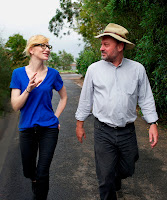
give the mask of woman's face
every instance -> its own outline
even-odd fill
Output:
[[[32,47],[30,48],[30,52],[31,56],[36,57],[39,59],[44,60],[48,60],[50,53],[50,52],[52,48],[52,46],[47,43],[39,43],[41,44],[36,44]]]

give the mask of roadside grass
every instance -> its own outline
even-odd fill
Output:
[[[74,73],[72,74],[77,73],[78,75],[78,70],[58,70],[60,74],[61,73]]]

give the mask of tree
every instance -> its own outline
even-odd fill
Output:
[[[11,64],[9,57],[4,46],[0,40],[0,116],[5,110],[6,112],[6,105],[10,97],[10,93],[9,86],[11,78],[12,71],[10,66]]]
[[[72,54],[65,52],[65,50],[61,51],[59,51],[59,55],[60,63],[63,68],[63,70],[70,70],[71,68],[70,64],[73,62],[74,62],[74,56],[73,58]]]
[[[79,0],[74,1],[64,0],[60,0],[60,8],[50,22],[50,31],[59,36],[63,27],[68,24],[69,28],[73,28],[77,32],[82,35],[86,44],[85,49],[86,51],[81,53],[79,59],[78,66],[83,72],[83,65],[85,73],[86,71],[87,65],[90,61],[89,57],[86,57],[87,53],[87,48],[89,47],[98,60],[99,56],[99,49],[100,43],[98,40],[93,37],[101,32],[108,23],[117,23],[127,28],[130,33],[128,39],[132,42],[136,44],[136,48],[131,51],[125,51],[125,57],[133,59],[142,63],[145,67],[150,80],[156,102],[157,110],[160,117],[167,116],[167,97],[166,93],[167,87],[167,73],[166,66],[167,60],[166,56],[167,46],[167,7],[166,0],[135,0],[131,1],[127,0]]]
[[[26,41],[23,37],[22,35],[18,34],[14,34],[14,35],[9,37],[9,39],[6,44],[5,46],[8,50],[8,53],[12,62],[11,67],[13,69],[20,67],[24,65],[27,65],[28,63],[28,59],[23,53],[24,50],[26,45]]]
[[[87,67],[93,63],[94,62],[98,61],[100,58],[101,57],[97,57],[96,53],[93,49],[89,48],[84,49],[81,53],[80,51],[79,58],[77,60],[77,65],[78,73],[79,73],[84,77],[86,73],[87,69]]]
[[[146,68],[153,91],[156,103],[157,110],[160,118],[166,119],[167,117],[167,72],[166,67],[167,59],[166,55],[167,55],[167,14],[166,9],[167,11],[167,5],[165,0],[160,0],[162,1],[154,1],[154,3],[150,4],[148,4],[148,8],[145,11],[143,18],[140,25],[145,31],[137,46],[138,48],[135,59],[143,63]]]
[[[55,53],[53,52],[50,53],[50,58],[48,62],[49,66],[53,68],[59,69],[61,65],[59,56]]]
[[[61,9],[62,10],[58,9],[56,11],[56,15],[52,17],[52,18],[49,23],[49,27],[48,27],[50,31],[51,32],[58,37],[61,31],[62,30],[65,23],[65,19],[69,26],[71,28],[75,28],[74,25],[73,20],[74,22],[75,17],[77,17],[79,12],[79,7],[80,9],[81,4],[77,2],[72,3],[72,1],[70,0],[59,0]],[[65,34],[69,34],[69,31],[63,33]]]

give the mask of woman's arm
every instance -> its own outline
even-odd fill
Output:
[[[42,81],[40,80],[37,82],[35,82],[36,76],[37,73],[35,73],[30,79],[29,83],[25,91],[21,94],[21,90],[19,89],[12,89],[11,94],[11,100],[12,108],[16,111],[20,110],[24,105],[28,97],[30,92]]]
[[[56,110],[55,115],[58,119],[59,117],[63,111],[66,105],[67,101],[67,97],[66,88],[64,86],[61,88],[62,89],[58,91],[58,92],[60,96],[60,100]]]
[[[21,90],[19,89],[12,89],[11,94],[11,102],[12,108],[16,111],[20,110],[24,105],[29,95],[29,94],[30,93],[25,90],[21,95]]]

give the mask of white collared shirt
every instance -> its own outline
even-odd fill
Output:
[[[81,93],[78,107],[77,111],[75,115],[77,120],[84,121],[90,115],[92,110],[93,115],[101,121],[113,127],[117,126],[124,127],[128,123],[134,122],[137,118],[136,107],[138,103],[141,108],[144,118],[148,123],[153,122],[158,120],[155,104],[151,89],[147,75],[145,69],[142,64],[125,58],[123,58],[122,63],[117,67],[110,62],[102,60],[97,62],[90,65],[87,71]]]

